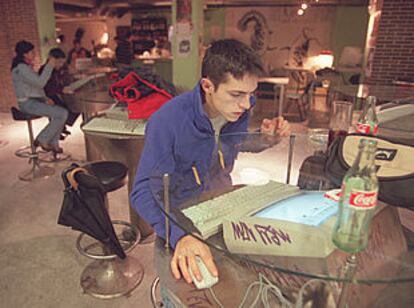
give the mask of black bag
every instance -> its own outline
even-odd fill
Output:
[[[368,139],[374,139],[378,142],[375,163],[377,167],[377,174],[379,182],[379,190],[378,199],[391,205],[414,209],[414,149],[411,145],[404,144],[394,140],[358,134],[350,134],[350,135],[339,137],[330,145],[328,152],[328,158],[325,167],[325,174],[336,185],[340,186],[344,175],[353,163],[358,153],[358,145],[361,138]]]

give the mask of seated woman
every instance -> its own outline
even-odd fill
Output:
[[[37,74],[32,67],[34,58],[34,45],[27,41],[22,40],[17,43],[15,47],[16,56],[13,60],[11,68],[13,84],[19,107],[21,111],[30,114],[49,117],[50,121],[42,131],[37,136],[35,142],[35,146],[39,146],[46,151],[52,151],[56,153],[61,153],[64,151],[59,146],[59,139],[69,113],[63,108],[54,104],[48,100],[43,89],[50,77],[53,70],[56,66],[57,60],[50,56],[48,63],[45,67],[41,75]]]

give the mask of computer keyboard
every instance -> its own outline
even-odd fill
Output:
[[[98,74],[90,75],[75,81],[76,82],[74,82],[67,86],[67,89],[74,92],[81,88],[82,87],[86,84],[94,79],[105,76],[105,74],[100,73]]]
[[[146,120],[127,120],[113,119],[105,117],[94,117],[81,128],[85,131],[117,134],[128,135],[145,135],[145,130]]]
[[[299,188],[295,186],[271,181],[267,184],[259,186],[245,186],[236,190],[198,204],[183,210],[183,214],[192,221],[194,225],[200,232],[203,238],[207,238],[220,231],[223,222],[227,219],[237,219],[243,217],[250,216],[276,202],[300,193]]]
[[[105,111],[105,117],[107,118],[121,120],[128,121],[128,112],[127,105],[125,106],[119,104],[121,103],[117,103],[117,104],[110,108],[106,110]]]

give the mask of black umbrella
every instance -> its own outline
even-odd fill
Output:
[[[58,220],[58,224],[68,226],[75,230],[83,232],[98,240],[107,247],[114,253],[123,259],[126,257],[124,250],[120,244],[105,206],[105,191],[98,178],[87,173],[85,169],[78,167],[75,163],[72,166],[62,172],[62,178],[65,186],[63,203]]]

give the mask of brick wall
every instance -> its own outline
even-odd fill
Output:
[[[40,61],[39,50],[39,42],[36,17],[35,12],[35,0],[0,0],[0,7],[0,80],[0,111],[9,111],[10,106],[16,105],[16,100],[12,86],[10,68],[11,62],[14,56],[14,45],[20,40],[24,39],[32,42],[35,46],[36,56],[35,63],[38,67]]]
[[[378,32],[378,36],[373,60],[372,75],[367,81],[376,84],[391,84],[392,81],[398,79],[409,79],[414,80],[414,1],[410,0],[384,0]]]

